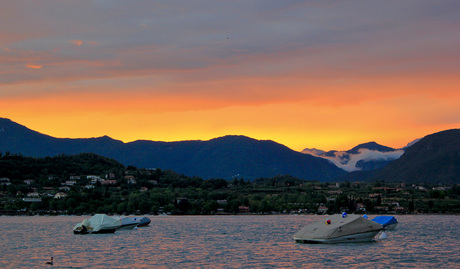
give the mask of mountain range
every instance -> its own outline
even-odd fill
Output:
[[[52,137],[29,129],[8,119],[0,118],[0,152],[35,157],[55,156],[62,154],[68,155],[89,152],[117,160],[125,165],[133,165],[140,168],[151,168],[170,169],[176,172],[205,179],[216,178],[230,179],[235,178],[253,179],[288,174],[302,179],[323,181],[344,180],[378,180],[408,182],[460,183],[460,129],[453,129],[426,136],[403,149],[395,149],[372,142],[361,144],[347,151],[334,151],[326,152],[315,149],[306,149],[301,152],[294,151],[283,145],[269,140],[258,140],[244,136],[229,135],[205,141],[196,140],[192,141],[164,142],[142,140],[126,143],[106,136],[95,138],[82,138],[76,139]]]
[[[140,140],[127,143],[105,136],[96,138],[80,139],[56,138],[36,132],[5,118],[0,118],[0,152],[20,153],[25,156],[36,157],[55,156],[61,154],[73,154],[89,152],[117,160],[125,165],[132,165],[142,168],[151,168],[170,169],[188,176],[197,176],[205,179],[214,178],[230,179],[235,178],[242,178],[251,180],[262,177],[270,177],[287,174],[303,179],[324,181],[332,179],[347,172],[324,159],[294,151],[285,146],[272,141],[264,140],[258,140],[243,136],[226,136],[205,141],[160,142]]]

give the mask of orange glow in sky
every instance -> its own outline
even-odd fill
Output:
[[[225,135],[244,135],[257,139],[272,140],[299,151],[305,148],[316,148],[324,150],[347,150],[361,143],[372,141],[394,148],[402,147],[413,140],[435,132],[460,127],[460,16],[460,4],[453,2],[425,1],[392,1],[372,2],[350,1],[334,3],[323,3],[319,1],[263,1],[223,2],[204,0],[197,3],[182,1],[158,3],[99,2],[46,0],[39,3],[10,1],[0,4],[0,117],[8,118],[31,129],[56,137],[85,138],[105,135],[127,142],[140,139],[160,141],[206,140]]]

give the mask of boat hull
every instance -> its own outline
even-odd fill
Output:
[[[374,241],[374,237],[380,232],[378,231],[370,231],[372,232],[367,232],[363,233],[355,234],[333,238],[326,239],[316,238],[294,238],[294,239],[297,243],[314,244],[319,244],[323,243],[325,244],[346,243],[353,243],[370,242]]]
[[[138,223],[132,223],[134,224],[129,224],[123,225],[116,230],[132,230],[138,226]]]
[[[137,227],[141,227],[150,226],[148,225],[152,222],[151,221],[149,218],[145,217],[142,217],[144,218],[139,219],[140,222]]]
[[[73,230],[74,234],[102,234],[113,233],[118,229],[116,228],[107,228],[105,229],[101,229],[97,231],[85,230]]]
[[[398,223],[395,223],[391,224],[384,226],[384,229],[387,230],[394,230],[396,227]]]

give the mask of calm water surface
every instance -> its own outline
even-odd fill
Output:
[[[72,231],[74,225],[89,217],[64,216],[54,217],[0,217],[0,225],[2,233],[0,240],[0,267],[9,268],[47,268],[46,263],[52,255],[56,263],[51,268],[405,268],[460,268],[460,216],[397,216],[399,223],[396,230],[386,232],[389,238],[370,243],[323,245],[308,245],[295,243],[292,236],[306,224],[325,218],[320,216],[287,216],[149,216],[152,220],[151,226],[129,231],[118,231],[113,234],[91,235],[74,235]]]

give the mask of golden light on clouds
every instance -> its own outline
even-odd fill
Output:
[[[187,1],[169,2],[161,5],[137,3],[85,2],[56,2],[49,0],[42,3],[28,3],[28,9],[16,1],[4,3],[15,13],[0,20],[0,99],[1,115],[37,131],[57,137],[85,138],[107,135],[126,142],[141,139],[161,141],[204,140],[226,135],[245,135],[253,138],[273,140],[296,150],[313,147],[325,150],[346,150],[358,144],[373,141],[389,147],[402,147],[413,140],[431,133],[460,126],[460,41],[457,30],[460,26],[458,4],[433,1],[404,1],[363,3],[356,1],[331,3],[266,1],[218,2],[205,0],[200,8]],[[53,10],[46,19],[37,15],[33,10]]]
[[[26,64],[26,67],[33,69],[41,69],[43,66],[42,65],[32,64]]]
[[[81,46],[83,43],[83,41],[79,40],[74,40],[70,41],[70,43],[76,46]]]

